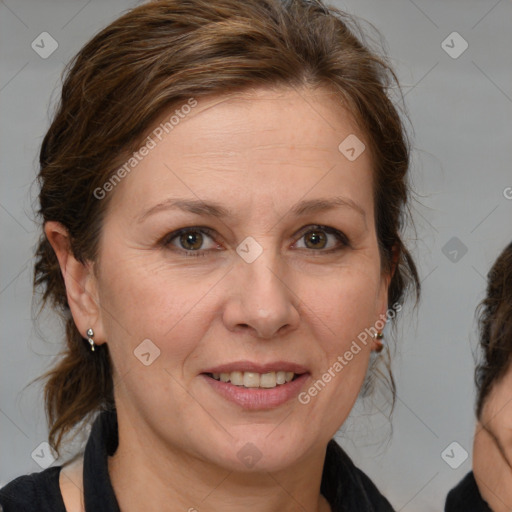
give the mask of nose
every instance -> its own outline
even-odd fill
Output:
[[[275,255],[269,255],[270,251],[263,251],[259,258],[250,264],[242,260],[237,262],[236,267],[229,273],[230,277],[228,284],[228,299],[224,306],[223,321],[229,331],[236,332],[250,331],[252,335],[259,338],[268,339],[283,335],[296,329],[299,323],[300,315],[296,305],[301,301],[293,291],[293,285],[285,268]]]

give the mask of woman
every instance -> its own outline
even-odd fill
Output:
[[[488,275],[487,294],[480,307],[480,344],[483,360],[476,370],[477,396],[477,423],[473,448],[473,469],[448,495],[445,508],[446,512],[463,511],[480,511],[509,512],[512,507],[512,456],[510,440],[512,417],[512,242],[503,251],[493,265]]]
[[[385,321],[395,316],[408,289],[420,290],[415,265],[399,236],[409,194],[407,179],[409,149],[400,116],[386,93],[395,80],[391,69],[356,38],[343,14],[311,1],[248,0],[186,1],[169,0],[148,3],[130,11],[93,38],[76,57],[64,82],[60,107],[41,147],[40,210],[45,229],[36,254],[35,285],[44,289],[44,299],[62,311],[66,324],[67,349],[48,376],[46,398],[51,446],[57,451],[68,435],[95,420],[83,455],[70,464],[16,479],[0,491],[4,512],[30,510],[48,511],[225,510],[391,511],[391,505],[332,439],[348,415],[362,387],[372,352],[379,354]]]

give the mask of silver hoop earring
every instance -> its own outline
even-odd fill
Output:
[[[87,331],[88,342],[89,342],[91,349],[91,351],[95,351],[95,344],[93,339],[92,339],[94,335],[94,332],[92,328],[89,328]]]

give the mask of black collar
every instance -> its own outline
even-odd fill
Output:
[[[331,506],[332,512],[393,512],[391,505],[379,492],[366,475],[356,468],[348,456],[335,441],[331,440],[328,444],[321,482],[321,491]],[[93,424],[90,436],[85,449],[83,475],[85,512],[121,512],[112,486],[108,470],[108,457],[114,454],[118,445],[118,430],[117,415],[115,411],[104,411],[99,414]]]
[[[118,434],[117,415],[115,411],[103,411],[96,419],[92,427],[91,433],[85,449],[84,457],[83,478],[85,512],[96,512],[100,510],[104,512],[121,512],[113,489],[108,471],[108,456],[114,454],[118,445]]]

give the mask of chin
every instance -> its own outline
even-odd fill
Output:
[[[313,448],[314,440],[306,441],[303,435],[292,435],[289,425],[276,428],[273,424],[271,429],[267,428],[263,431],[257,431],[253,428],[244,430],[243,435],[236,434],[225,440],[224,449],[219,453],[218,448],[224,444],[212,442],[209,446],[217,449],[216,453],[210,453],[211,458],[218,465],[230,471],[251,473],[264,472],[277,472],[288,468],[299,462],[305,455],[308,450]]]

